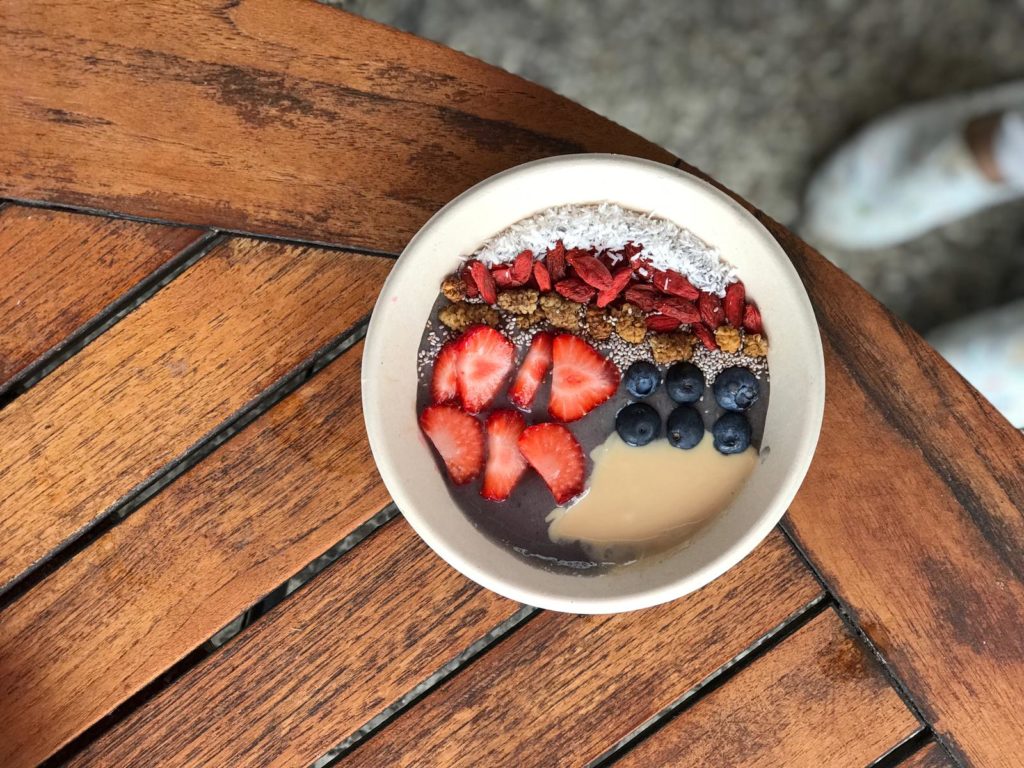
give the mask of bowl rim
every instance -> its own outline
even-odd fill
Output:
[[[825,368],[820,333],[806,289],[785,251],[763,225],[743,206],[715,186],[683,170],[659,162],[618,154],[588,153],[545,158],[518,165],[482,180],[440,208],[409,241],[383,285],[368,325],[362,358],[361,395],[367,436],[378,471],[396,506],[423,541],[451,566],[475,582],[503,596],[539,608],[579,614],[600,614],[624,612],[653,606],[681,597],[713,581],[753,551],[768,535],[788,509],[810,467],[823,420],[825,396]],[[492,185],[551,166],[582,164],[606,167],[610,171],[625,166],[676,175],[678,182],[690,185],[714,203],[731,209],[749,226],[749,233],[757,237],[789,284],[797,287],[801,305],[791,308],[800,318],[800,326],[814,331],[806,339],[812,346],[806,350],[807,384],[805,405],[799,421],[794,460],[785,471],[777,491],[767,499],[757,520],[708,563],[673,580],[626,595],[572,597],[525,587],[502,578],[501,574],[461,555],[434,527],[426,515],[421,514],[406,481],[391,461],[383,435],[382,415],[390,406],[381,400],[379,388],[374,385],[379,368],[373,362],[386,358],[387,341],[383,327],[376,322],[390,285],[416,266],[413,261],[419,245],[446,219],[449,213]]]

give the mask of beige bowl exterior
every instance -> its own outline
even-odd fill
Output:
[[[428,545],[465,576],[500,594],[528,605],[572,613],[614,613],[648,607],[678,598],[707,584],[745,557],[765,538],[787,509],[810,465],[823,417],[825,385],[822,347],[813,311],[795,269],[774,239],[746,210],[708,184],[670,166],[623,156],[593,154],[561,157],[531,162],[486,179],[445,206],[410,241],[384,285],[371,318],[362,363],[362,400],[370,445],[384,483],[407,520]],[[595,577],[551,573],[527,564],[480,533],[453,503],[418,425],[415,407],[417,381],[416,358],[422,332],[442,279],[483,242],[512,223],[551,206],[607,201],[669,219],[717,247],[723,257],[737,268],[750,296],[759,303],[770,342],[769,361],[772,385],[759,464],[732,504],[699,532],[685,548]]]

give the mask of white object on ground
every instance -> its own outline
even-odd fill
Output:
[[[938,351],[1016,427],[1024,429],[1024,298],[1009,304],[988,310],[942,327],[928,334],[928,340]]]
[[[907,241],[932,229],[1024,194],[1024,82],[1015,82],[985,90],[904,107],[869,124],[833,154],[817,172],[809,184],[800,227],[801,234],[812,243],[830,244],[849,249],[881,248]],[[1007,111],[995,135],[995,156],[1007,180],[995,183],[983,175],[965,141],[964,128],[973,118]]]

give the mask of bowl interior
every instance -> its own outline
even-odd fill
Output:
[[[477,185],[440,210],[409,243],[383,287],[371,320],[363,358],[362,387],[365,419],[372,451],[385,484],[402,513],[427,544],[467,577],[509,598],[538,607],[578,613],[603,613],[637,609],[670,600],[705,585],[748,554],[770,531],[790,503],[809,466],[820,429],[824,403],[824,372],[821,342],[811,306],[787,255],[751,215],[717,189],[683,172],[657,163],[613,155],[578,155],[533,162],[501,173]],[[759,303],[770,342],[769,363],[772,386],[758,467],[730,506],[707,525],[683,548],[593,577],[551,573],[525,563],[478,532],[452,501],[416,421],[416,358],[421,335],[442,279],[487,239],[514,222],[550,206],[606,201],[661,216],[693,231],[736,266],[750,296]]]

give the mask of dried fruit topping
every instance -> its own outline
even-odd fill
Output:
[[[498,331],[487,326],[474,326],[467,331],[459,341],[457,380],[459,395],[465,410],[471,413],[478,413],[489,405],[500,390],[513,367],[515,355],[513,345]]]
[[[566,330],[578,330],[581,325],[581,314],[582,304],[565,298],[556,293],[549,293],[541,296],[539,302],[546,318],[552,326]]]
[[[490,304],[494,304],[496,300],[496,289],[495,282],[491,274],[485,266],[480,262],[474,259],[467,262],[469,273],[481,296],[486,303]]]
[[[498,265],[491,268],[490,272],[496,286],[499,287],[511,287],[513,283],[510,266],[506,265]]]
[[[478,419],[452,404],[428,406],[421,414],[419,420],[421,428],[430,440],[445,463],[449,477],[453,483],[461,485],[469,482],[478,476],[483,468],[484,460],[484,430]]]
[[[551,491],[557,504],[564,504],[583,491],[585,475],[585,461],[582,449],[572,433],[565,427],[559,424],[543,423],[526,428],[519,437],[518,443],[520,452],[526,460],[540,475]]]
[[[466,298],[475,298],[479,296],[479,289],[473,277],[469,265],[469,261],[460,269],[460,276],[463,282],[465,289]]]
[[[747,332],[755,334],[762,334],[764,333],[761,315],[755,304],[748,302],[745,306],[743,318],[743,327]]]
[[[585,326],[590,336],[594,339],[599,341],[607,339],[611,336],[614,330],[614,326],[606,310],[593,306],[588,306],[585,315]]]
[[[672,333],[663,333],[651,334],[648,338],[654,361],[661,366],[681,361],[687,361],[691,359],[695,340],[692,335],[682,332],[674,332]]]
[[[634,243],[630,241],[617,252],[627,260],[631,260],[634,256],[643,250],[643,246]]]
[[[724,302],[724,311],[727,322],[733,327],[738,329],[742,326],[745,300],[745,288],[742,282],[738,281],[727,285]]]
[[[712,293],[702,292],[699,299],[698,305],[701,321],[711,329],[714,329],[723,324],[725,317],[721,300],[718,296]]]
[[[636,305],[626,302],[611,311],[615,320],[616,332],[625,342],[636,344],[642,343],[647,333],[646,321],[642,310]]]
[[[434,404],[448,403],[458,399],[457,374],[458,346],[460,340],[456,339],[446,343],[439,352],[434,362],[431,384],[431,397]]]
[[[747,334],[744,339],[743,348],[743,353],[752,357],[763,357],[767,355],[768,349],[767,341],[762,334]]]
[[[533,267],[533,276],[538,288],[542,292],[547,292],[551,290],[552,286],[552,282],[550,274],[546,265],[541,261],[535,261]]]
[[[613,396],[618,388],[620,377],[617,367],[581,338],[567,334],[559,334],[553,341],[552,349],[553,367],[549,412],[552,418],[564,422],[573,421],[580,418]]]
[[[537,290],[532,288],[515,288],[500,292],[497,299],[497,306],[506,311],[515,314],[529,315],[537,309],[539,294]]]
[[[595,288],[579,279],[580,278],[566,278],[556,283],[554,287],[556,292],[562,296],[573,301],[581,303],[587,303],[595,296]]]
[[[664,296],[658,298],[655,302],[655,308],[659,312],[679,320],[683,323],[695,323],[700,321],[700,314],[697,308],[692,302],[682,298],[671,296]]]
[[[531,250],[524,250],[516,256],[511,266],[510,272],[513,285],[524,285],[529,279],[532,273],[533,261],[533,254]]]
[[[597,297],[596,303],[597,307],[602,308],[607,306],[619,296],[624,290],[632,278],[632,271],[630,266],[620,268],[613,273],[611,285],[607,290],[600,291]]]
[[[607,266],[596,258],[579,249],[574,249],[567,253],[567,260],[581,280],[596,289],[602,291],[610,289],[612,285],[612,276]]]
[[[666,315],[654,314],[646,317],[646,323],[648,330],[660,333],[665,333],[673,331],[679,328],[682,323],[677,319]]]
[[[654,286],[663,293],[692,301],[697,299],[700,293],[683,275],[671,270],[662,270],[652,269],[651,281]]]
[[[718,346],[712,331],[704,324],[699,322],[692,324],[691,329],[692,333],[700,340],[704,347],[710,350],[716,350]]]
[[[438,318],[441,323],[452,330],[460,332],[473,325],[480,324],[496,326],[500,319],[499,313],[493,308],[485,304],[462,302],[457,302],[443,307],[438,314]]]
[[[651,312],[655,311],[655,303],[659,296],[657,289],[653,286],[643,284],[631,285],[625,290],[624,297],[626,300],[636,305],[645,312]]]
[[[653,267],[647,259],[639,256],[632,261],[632,269],[637,276],[645,280],[650,280],[657,270]]]
[[[741,343],[740,331],[734,327],[728,326],[720,326],[714,330],[714,336],[719,348],[723,351],[729,353],[735,353],[740,349]]]
[[[560,239],[552,248],[547,251],[546,258],[546,265],[552,281],[556,282],[563,279],[566,274],[565,247]]]
[[[446,277],[441,284],[441,292],[449,301],[454,302],[462,301],[466,296],[466,287],[461,277],[457,274],[453,274]]]
[[[552,358],[552,345],[553,335],[547,332],[541,332],[534,335],[526,355],[513,383],[509,390],[509,399],[517,407],[526,410],[530,409],[540,386],[550,367]]]
[[[483,498],[493,501],[503,501],[507,499],[526,470],[528,465],[518,447],[518,439],[526,427],[523,417],[520,413],[510,410],[496,410],[488,418],[486,423],[487,439],[487,457],[482,487],[480,493]]]

